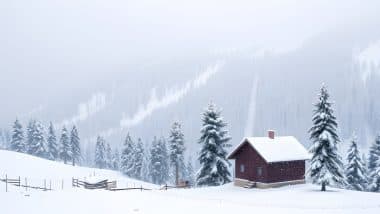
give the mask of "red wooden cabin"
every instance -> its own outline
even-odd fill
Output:
[[[249,188],[253,187],[264,188],[274,187],[286,185],[304,183],[305,181],[305,161],[311,156],[304,147],[294,136],[276,137],[274,131],[268,131],[268,137],[259,137],[245,138],[232,152],[228,157],[230,159],[235,159],[235,185]]]

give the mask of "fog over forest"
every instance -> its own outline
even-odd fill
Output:
[[[380,20],[379,1],[318,1],[313,3],[304,1],[247,1],[239,0],[232,6],[225,1],[163,1],[166,3],[144,0],[140,1],[124,0],[72,0],[60,1],[38,0],[13,0],[0,3],[0,96],[2,104],[0,115],[0,130],[9,130],[17,116],[25,125],[31,118],[42,120],[46,126],[51,120],[58,129],[64,124],[77,124],[85,147],[93,147],[97,135],[103,135],[113,146],[120,146],[128,131],[135,138],[140,137],[146,142],[150,142],[154,136],[168,136],[169,129],[174,120],[182,123],[188,149],[198,151],[197,141],[201,124],[200,115],[210,101],[222,108],[234,146],[245,136],[266,136],[266,130],[274,129],[278,135],[295,135],[305,146],[310,144],[308,137],[313,107],[319,89],[324,82],[330,92],[338,122],[342,140],[348,140],[354,130],[359,137],[359,144],[366,148],[380,132]]]

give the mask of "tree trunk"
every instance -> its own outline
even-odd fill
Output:
[[[321,192],[322,191],[326,191],[326,186],[325,182],[322,182]]]

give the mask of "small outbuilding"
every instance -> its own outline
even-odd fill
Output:
[[[235,185],[250,188],[254,187],[261,188],[268,188],[294,184],[298,184],[305,183],[305,161],[310,159],[310,154],[300,142],[294,136],[282,136],[276,137],[274,131],[270,130],[267,137],[250,137],[246,138],[229,154],[228,159],[235,159],[235,177],[234,181]]]

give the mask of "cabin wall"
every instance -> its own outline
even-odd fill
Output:
[[[234,156],[236,158],[235,163],[235,174],[236,178],[238,178],[253,181],[263,182],[267,182],[268,173],[267,169],[267,165],[264,159],[259,155],[255,149],[251,147],[248,143],[245,143]],[[262,173],[261,175],[258,175],[258,167],[261,167]],[[241,172],[241,165],[244,165],[244,172]]]
[[[268,164],[268,177],[267,182],[270,183],[281,182],[286,181],[301,180],[305,179],[305,161],[300,160],[302,161],[296,161],[282,162],[272,163]]]

